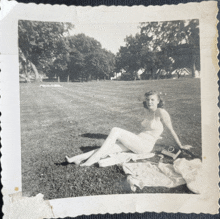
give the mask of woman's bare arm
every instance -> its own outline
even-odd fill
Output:
[[[179,138],[173,128],[170,116],[168,112],[166,110],[162,109],[160,111],[161,119],[164,124],[168,129],[173,137],[177,145],[182,149],[189,149],[192,147],[188,145],[183,146],[180,141]]]

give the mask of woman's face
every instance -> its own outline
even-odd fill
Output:
[[[151,95],[147,97],[146,98],[146,104],[149,110],[150,109],[157,109],[157,108],[159,101],[158,96],[156,95]]]

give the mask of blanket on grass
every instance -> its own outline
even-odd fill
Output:
[[[200,159],[188,160],[181,158],[174,161],[174,165],[170,164],[165,164],[160,162],[157,166],[153,165],[149,162],[143,163],[124,163],[123,168],[124,172],[128,175],[127,180],[130,185],[132,191],[136,191],[136,187],[139,187],[141,189],[146,186],[151,187],[156,186],[160,186],[170,188],[172,188],[180,185],[187,184],[187,186],[192,192],[197,193],[201,193],[202,188],[201,183],[201,176],[202,168],[201,170],[202,165]]]
[[[142,159],[146,159],[154,156],[153,153],[142,155],[130,153],[120,153],[118,154],[114,154],[106,158],[99,161],[99,166],[102,167],[111,166],[117,164],[122,165],[124,171],[127,176],[127,180],[130,185],[132,191],[136,191],[137,186],[142,190],[145,186],[152,187],[164,187],[171,188],[186,184],[191,191],[195,193],[201,193],[201,186],[202,164],[200,159],[187,160],[183,158],[176,159],[173,164],[167,164],[160,162],[156,165],[150,161],[139,162],[131,163],[127,163],[130,161],[136,161]]]

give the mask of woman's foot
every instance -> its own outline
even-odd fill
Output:
[[[66,159],[68,163],[75,163],[76,165],[80,165],[81,161],[82,160],[70,158],[67,156],[65,156]]]

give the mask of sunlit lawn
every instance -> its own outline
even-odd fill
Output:
[[[80,167],[73,164],[66,165],[65,160],[65,155],[73,156],[95,148],[100,147],[112,127],[120,127],[135,133],[139,133],[142,129],[140,123],[143,119],[143,107],[140,99],[145,92],[149,90],[158,90],[165,93],[166,108],[172,117],[173,125],[183,144],[189,144],[195,146],[191,151],[196,155],[201,157],[201,121],[200,98],[200,83],[199,79],[183,79],[171,80],[139,81],[132,81],[128,82],[118,81],[106,81],[82,83],[59,83],[64,87],[58,88],[41,88],[38,83],[27,84],[23,83],[20,84],[21,113],[22,161],[22,185],[23,195],[31,196],[40,193],[44,194],[46,199],[93,195],[133,193],[130,189],[126,181],[126,177],[121,168],[117,166],[101,168],[95,166],[91,167]],[[160,193],[169,192],[184,193],[189,192],[185,185],[173,189],[145,187],[142,191],[138,189],[137,192],[151,193],[156,192]],[[175,145],[166,130],[157,145]]]

